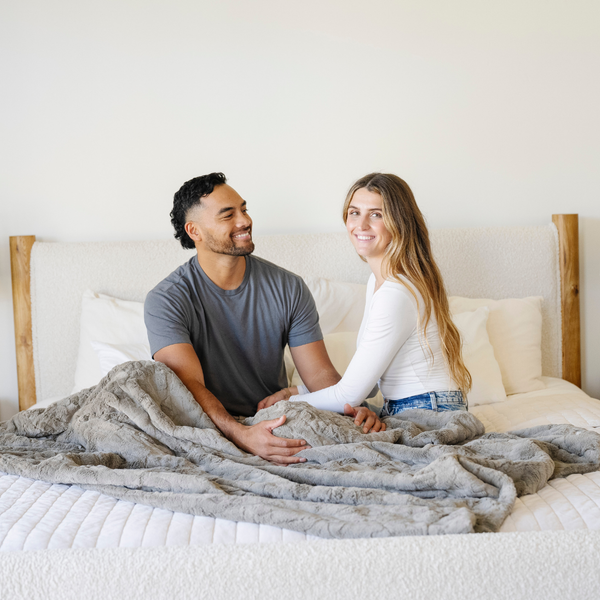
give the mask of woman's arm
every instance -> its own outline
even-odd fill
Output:
[[[410,291],[400,284],[387,282],[373,296],[364,331],[357,350],[341,380],[335,385],[313,393],[291,396],[290,401],[305,401],[318,408],[343,413],[346,402],[354,407],[360,405],[371,391],[407,339],[414,333],[417,325],[417,309],[415,300]]]

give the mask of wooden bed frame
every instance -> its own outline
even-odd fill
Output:
[[[557,214],[552,216],[552,220],[558,231],[561,285],[562,335],[562,378],[581,387],[580,322],[579,287],[579,257],[578,214]],[[36,240],[35,236],[12,236],[10,240],[11,265],[16,354],[19,397],[19,409],[24,410],[36,404],[36,391],[33,349],[30,279],[30,261],[32,248]]]

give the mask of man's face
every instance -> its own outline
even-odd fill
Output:
[[[207,249],[217,254],[223,254],[235,256],[244,256],[254,252],[254,244],[252,240],[252,221],[247,211],[246,203],[233,188],[225,184],[216,186],[211,194],[202,198],[202,205],[190,211],[186,228],[194,241],[200,242]]]

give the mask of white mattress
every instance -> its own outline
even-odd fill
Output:
[[[5,551],[76,548],[118,548],[191,546],[215,544],[244,544],[319,541],[316,537],[275,527],[193,516],[113,499],[97,492],[85,491],[75,486],[55,485],[6,474],[0,474],[0,549]],[[503,525],[501,531],[549,531],[587,529],[600,531],[600,471],[553,480],[536,494],[517,499],[514,509]],[[543,378],[547,386],[545,390],[512,396],[504,402],[472,408],[472,412],[483,422],[488,431],[506,431],[549,423],[568,423],[581,427],[600,430],[600,401],[592,399],[575,386],[559,379]]]

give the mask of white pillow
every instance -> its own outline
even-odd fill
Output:
[[[314,298],[319,316],[321,328],[324,336],[331,333],[344,332],[357,332],[360,328],[365,307],[366,285],[334,281],[316,277],[304,277],[305,281]]]
[[[92,345],[92,341],[96,341],[114,345],[131,344],[144,344],[149,347],[146,329],[143,317],[143,303],[122,300],[87,290],[83,293],[80,329],[80,341],[75,374],[73,393],[97,384],[103,375],[99,359]]]
[[[103,377],[116,366],[126,362],[144,360],[152,360],[150,348],[148,343],[136,344],[112,344],[94,340],[90,343],[95,352],[100,364],[101,376]]]
[[[484,306],[490,310],[487,325],[487,329],[495,357],[499,365],[505,390],[507,395],[544,389],[545,385],[541,380],[542,370],[541,338],[542,332],[542,316],[541,309],[543,297],[531,297],[520,299],[491,300],[487,299],[471,299],[453,296],[449,298],[451,313],[456,314],[475,310]]]
[[[463,360],[472,377],[472,387],[467,397],[470,406],[499,402],[506,399],[506,395],[502,380],[502,374],[490,342],[486,326],[490,310],[486,307],[481,307],[472,312],[466,312],[451,316],[461,335],[463,344],[462,349]]]

